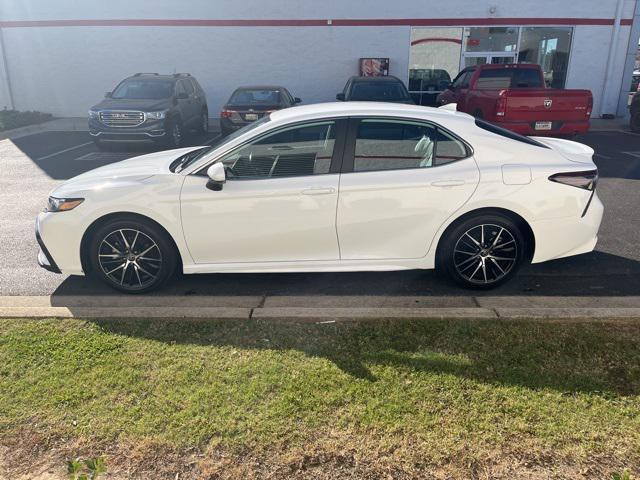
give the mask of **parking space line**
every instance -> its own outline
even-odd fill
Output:
[[[36,161],[39,161],[47,159],[67,152],[72,151],[85,146],[91,145],[94,143],[92,142],[88,142],[82,144],[71,147],[57,152],[46,155],[42,157],[37,158]]]

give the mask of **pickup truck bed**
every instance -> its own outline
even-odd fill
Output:
[[[454,81],[451,88],[440,95],[437,104],[457,103],[457,109],[518,133],[529,135],[572,135],[588,131],[593,101],[591,92],[587,90],[544,89],[544,78],[540,66],[528,64],[513,64],[509,65],[486,65],[465,69]]]

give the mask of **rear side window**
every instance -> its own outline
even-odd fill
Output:
[[[477,126],[492,133],[514,140],[531,145],[543,148],[550,148],[545,145],[533,139],[492,124],[480,119],[476,119],[475,122]]]
[[[352,87],[351,96],[350,100],[359,101],[392,101],[405,100],[409,97],[408,93],[402,84],[398,82],[368,82],[364,81],[362,82],[355,82]]]
[[[190,95],[194,93],[194,88],[191,82],[187,80],[182,80],[184,81],[181,81],[186,92]]]
[[[427,168],[448,163],[468,157],[469,153],[464,143],[434,125],[408,121],[376,119],[364,119],[359,122],[355,147],[353,172],[359,172]]]
[[[494,69],[486,69],[481,72],[476,84],[476,89],[497,89],[520,88],[544,88],[540,74],[538,70],[530,68],[496,68]]]

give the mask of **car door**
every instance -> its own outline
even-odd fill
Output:
[[[179,82],[182,83],[183,88],[187,95],[187,98],[185,102],[185,106],[187,117],[185,117],[190,126],[193,126],[199,124],[199,116],[200,112],[199,109],[200,107],[193,84],[187,79],[184,79]]]
[[[451,88],[443,92],[441,103],[445,104],[452,103],[458,103],[458,110],[461,110],[461,102],[464,102],[464,99],[468,91],[469,83],[474,71],[473,69],[465,69],[456,77],[452,83]]]
[[[461,139],[439,126],[431,123],[412,120],[381,118],[359,118],[351,120],[345,149],[337,212],[337,228],[342,260],[397,259],[417,259],[425,256],[436,233],[443,223],[470,198],[479,181],[479,171],[470,149]]]
[[[225,165],[227,179],[221,191],[207,190],[206,168],[186,178],[181,193],[181,214],[185,239],[194,261],[201,264],[236,262],[245,263],[339,260],[339,252],[335,225],[340,169],[347,120],[317,120],[280,128],[253,140],[218,159]]]

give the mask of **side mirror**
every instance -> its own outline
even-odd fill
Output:
[[[446,90],[455,90],[454,84],[452,83],[448,83],[446,86]]]
[[[451,89],[452,85],[451,82],[444,81],[440,81],[438,87],[440,91]]]
[[[341,101],[345,101],[345,94],[343,93],[338,93],[336,96],[336,100]]]
[[[176,98],[180,100],[187,99],[188,99],[188,94],[184,92],[183,92],[176,94]]]
[[[224,166],[221,162],[217,162],[208,167],[207,173],[209,180],[207,183],[207,188],[211,190],[218,191],[222,190],[223,186],[226,181],[226,177],[225,173]]]
[[[110,92],[105,92],[104,97],[107,98],[111,98],[112,96],[112,92],[108,91]]]
[[[302,102],[302,100],[298,97],[294,97],[294,104],[298,104]]]

